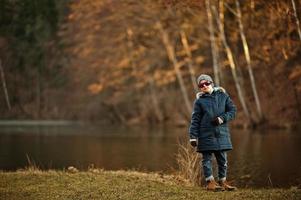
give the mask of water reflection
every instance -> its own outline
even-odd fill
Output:
[[[107,169],[134,169],[152,171],[170,171],[171,168],[176,168],[175,155],[177,151],[177,144],[178,138],[187,138],[187,129],[165,128],[146,129],[142,127],[131,128],[121,127],[78,126],[68,126],[48,127],[44,126],[24,127],[0,127],[0,169],[5,170],[13,170],[26,167],[28,163],[26,156],[27,155],[40,167],[44,169],[54,168],[57,169],[62,169],[71,165],[81,169],[85,169],[92,164],[97,167]],[[301,183],[301,156],[298,155],[301,150],[301,134],[280,130],[259,131],[255,132],[251,131],[232,130],[232,138],[234,150],[229,153],[229,178],[235,180],[241,186],[280,186],[297,185]]]
[[[233,130],[232,132],[232,136],[235,149],[229,154],[231,176],[237,180],[239,180],[247,185],[274,186],[281,186],[296,185],[300,184],[301,170],[301,156],[298,155],[301,150],[301,135],[295,132],[290,132],[282,130],[273,130],[257,131],[257,132]]]

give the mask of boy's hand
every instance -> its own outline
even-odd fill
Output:
[[[195,139],[190,139],[190,144],[194,147],[198,146],[197,145],[197,140]]]
[[[217,126],[223,123],[223,120],[219,117],[217,117],[213,119],[211,123],[215,126]]]

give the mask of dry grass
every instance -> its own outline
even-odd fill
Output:
[[[179,167],[179,175],[186,179],[192,184],[196,186],[197,185],[201,185],[201,181],[200,181],[202,176],[200,166],[200,157],[198,153],[196,153],[195,149],[191,146],[189,142],[179,140],[178,145],[178,151],[176,155],[176,159]]]
[[[139,200],[143,199],[158,200],[162,199],[167,200],[186,200],[206,199],[210,200],[217,199],[245,200],[258,199],[265,200],[269,199],[278,200],[288,200],[301,199],[301,192],[298,188],[286,189],[242,189],[235,192],[208,192],[200,187],[192,186],[188,186],[180,181],[175,176],[155,173],[143,173],[132,171],[105,171],[101,169],[90,168],[89,171],[82,172],[54,171],[26,171],[26,170],[14,172],[0,172],[0,199],[16,200],[20,199],[24,200],[29,199],[39,200],[40,199],[46,200],[55,199],[71,199],[75,200],[79,199],[128,200]]]

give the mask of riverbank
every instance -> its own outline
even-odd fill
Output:
[[[108,122],[104,121],[100,121],[74,120],[76,121],[68,120],[32,120],[0,120],[0,127],[11,127],[20,126],[24,127],[39,126],[73,126],[77,125],[78,126],[91,125],[98,126],[96,125],[107,126],[112,126],[115,124]],[[257,127],[252,127],[251,124],[245,122],[241,120],[235,120],[230,124],[231,128],[248,130],[255,129],[273,129],[278,130],[276,129],[287,130],[301,130],[301,122],[296,122],[282,123],[271,121],[267,121],[266,123],[255,126]],[[189,125],[189,120],[185,120],[181,119],[183,120],[179,120],[172,122],[160,123],[156,123],[155,125],[151,123],[147,123],[139,121],[133,122],[132,121],[122,124],[123,126],[132,127],[149,127],[147,128],[158,127],[164,128],[168,127],[185,128],[187,129]]]
[[[291,200],[296,199],[301,199],[301,190],[296,188],[284,189],[254,189],[250,188],[244,189],[240,189],[234,192],[207,192],[204,188],[189,185],[189,183],[179,177],[155,173],[146,173],[131,171],[105,171],[97,169],[92,169],[85,172],[78,172],[76,169],[67,171],[48,171],[32,170],[28,170],[13,172],[0,172],[0,199],[41,199],[45,200],[50,199],[103,199],[108,200],[123,199],[127,200],[154,199],[172,199],[176,200],[181,199],[199,199],[199,198],[211,200],[212,199],[229,199],[233,200],[250,199],[264,199],[282,200],[287,199]]]

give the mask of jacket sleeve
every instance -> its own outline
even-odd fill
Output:
[[[221,117],[224,123],[234,119],[236,114],[237,109],[236,108],[236,107],[230,97],[230,96],[227,95],[226,103],[225,107],[226,105],[225,112],[219,117]]]
[[[202,115],[201,108],[199,104],[197,98],[194,103],[193,110],[192,114],[191,121],[189,129],[189,135],[190,139],[197,139],[199,135],[200,130],[200,126]]]

